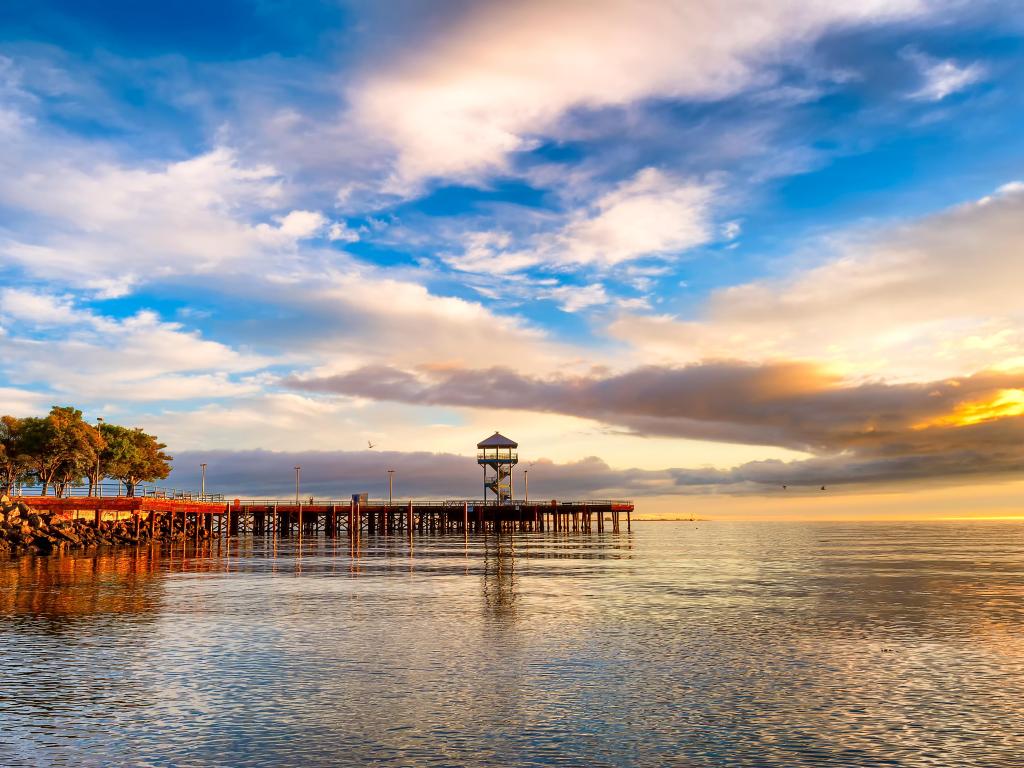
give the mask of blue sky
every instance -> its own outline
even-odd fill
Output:
[[[0,7],[0,319],[6,413],[38,413],[57,402],[156,431],[191,465],[205,451],[220,451],[226,477],[251,452],[320,451],[337,458],[324,484],[362,481],[345,466],[373,467],[372,441],[411,467],[431,452],[466,457],[496,427],[513,434],[566,492],[620,493],[671,500],[681,494],[759,496],[789,475],[817,488],[825,477],[850,493],[1009,476],[1019,467],[1021,343],[1019,302],[1024,166],[1024,31],[1013,3],[918,0],[856,3],[668,0],[573,2],[184,2],[162,6],[125,2],[14,2]],[[949,380],[960,394],[934,395]]]

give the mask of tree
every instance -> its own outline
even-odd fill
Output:
[[[48,487],[52,486],[57,496],[61,496],[70,484],[78,481],[92,470],[104,446],[103,438],[97,430],[83,420],[81,411],[69,406],[54,406],[45,418],[30,417],[23,420],[23,450],[29,461],[30,470],[42,485],[42,495],[46,495]]]
[[[157,440],[155,436],[145,433],[142,429],[132,429],[111,424],[104,424],[99,427],[106,446],[101,455],[101,465],[104,475],[116,478],[125,484],[127,496],[134,496],[137,484],[166,478],[170,471],[172,458],[162,451],[167,446]]]
[[[0,418],[0,486],[4,495],[11,495],[15,484],[26,479],[29,475],[31,470],[30,459],[25,452],[24,436],[25,432],[25,420],[13,416],[5,415]]]

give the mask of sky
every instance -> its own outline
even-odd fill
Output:
[[[533,498],[632,498],[643,514],[755,519],[1013,516],[1024,513],[1024,252],[1024,21],[1015,2],[944,0],[523,0],[249,1],[7,0],[0,16],[0,412],[28,416],[60,403],[159,435],[176,459],[171,484],[194,489],[204,461],[210,490],[260,496],[292,493],[296,463],[311,495],[382,494],[391,467],[398,497],[460,497],[481,492],[474,445],[497,430],[520,442],[517,492],[528,468]]]

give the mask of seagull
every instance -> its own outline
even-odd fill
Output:
[[[373,449],[375,446],[376,445],[372,442],[371,441],[367,441],[368,447],[369,449]]]

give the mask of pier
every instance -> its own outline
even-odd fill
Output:
[[[483,470],[482,498],[394,502],[391,498],[393,470],[388,470],[388,500],[370,500],[365,492],[343,500],[309,498],[308,504],[300,494],[300,467],[296,467],[295,500],[227,498],[206,493],[206,464],[202,464],[202,488],[201,493],[141,486],[142,495],[122,495],[120,482],[111,496],[110,486],[99,483],[86,495],[75,495],[85,488],[68,485],[63,496],[18,495],[15,500],[30,508],[72,518],[93,517],[96,527],[108,516],[119,522],[125,515],[133,522],[135,539],[145,530],[153,539],[159,529],[182,532],[188,530],[198,539],[244,536],[329,537],[372,535],[456,534],[517,532],[618,533],[631,530],[632,501],[625,500],[571,500],[529,501],[528,475],[524,471],[525,500],[514,499],[513,470],[518,463],[518,443],[497,432],[477,445],[477,463]]]
[[[97,523],[105,517],[132,519],[137,532],[143,525],[154,531],[163,520],[180,521],[198,533],[202,530],[215,537],[256,536],[277,536],[281,537],[387,535],[523,532],[618,533],[631,530],[632,501],[616,500],[552,500],[545,503],[510,502],[504,504],[484,503],[479,500],[413,501],[392,504],[382,500],[314,500],[310,503],[265,499],[234,499],[228,502],[164,498],[152,496],[57,497],[27,496],[15,498],[31,508],[72,517],[94,516]]]

